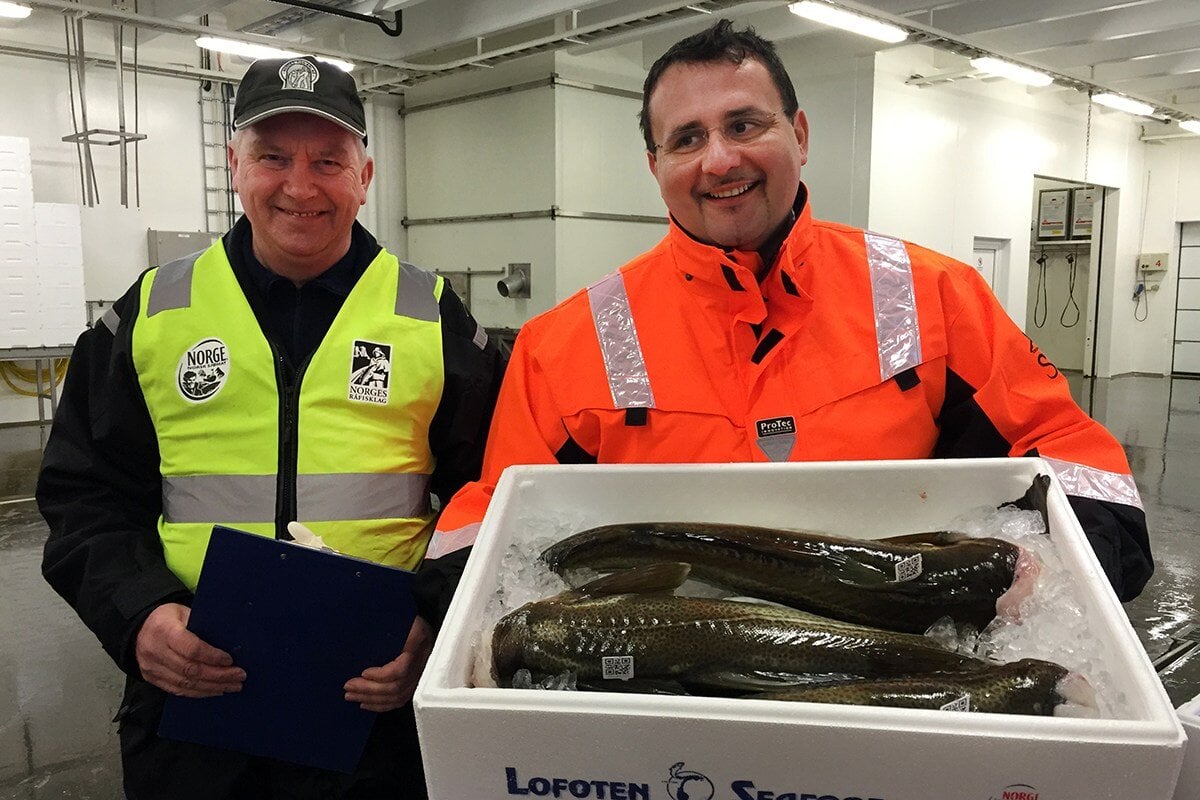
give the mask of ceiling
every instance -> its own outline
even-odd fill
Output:
[[[308,4],[332,7],[344,15],[265,0],[83,0],[22,0],[36,10],[28,21],[0,25],[0,51],[50,57],[64,50],[64,17],[84,13],[90,24],[119,22],[139,29],[140,66],[187,72],[221,69],[238,74],[245,63],[226,60],[202,66],[192,39],[203,30],[352,60],[359,65],[360,84],[377,91],[393,91],[447,72],[477,70],[553,48],[583,53],[640,40],[645,42],[644,57],[651,61],[670,42],[705,26],[717,15],[732,17],[779,41],[829,34],[829,30],[787,13],[784,0],[382,0],[307,0]],[[979,49],[1053,72],[1061,84],[1040,91],[1072,91],[1063,84],[1116,91],[1154,104],[1170,116],[1200,118],[1200,1],[1191,0],[918,0],[846,0],[839,4],[901,23],[913,32],[913,40],[968,55]],[[929,82],[978,78],[963,56],[960,65],[926,78]],[[112,33],[102,25],[88,39],[97,54],[113,54]],[[393,37],[382,29],[393,25],[398,11],[402,16],[402,33]],[[850,34],[836,34],[861,49],[867,41]],[[352,15],[376,16],[380,25]]]

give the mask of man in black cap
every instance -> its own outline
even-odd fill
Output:
[[[237,95],[228,163],[246,214],[210,249],[146,272],[96,326],[79,337],[44,458],[36,497],[50,528],[42,569],[48,582],[72,605],[128,677],[124,702],[118,714],[126,793],[129,798],[422,798],[425,791],[410,699],[429,650],[439,599],[417,578],[419,616],[396,659],[345,679],[344,699],[378,715],[356,773],[345,775],[158,737],[158,726],[167,694],[202,699],[240,690],[247,677],[234,658],[187,631],[189,609],[213,523],[289,540],[289,523],[304,522],[338,552],[413,570],[422,559],[434,521],[430,494],[444,501],[479,472],[482,448],[504,363],[497,349],[440,277],[396,260],[355,219],[373,176],[373,160],[366,155],[366,115],[350,74],[309,57],[258,61],[248,69]]]

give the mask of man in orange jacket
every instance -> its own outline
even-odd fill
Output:
[[[979,275],[965,264],[900,240],[813,219],[800,173],[807,159],[808,123],[772,44],[723,20],[708,30],[678,43],[653,65],[645,82],[641,123],[652,171],[671,215],[669,233],[655,248],[526,324],[517,339],[495,413],[480,481],[463,487],[441,515],[423,572],[441,572],[445,590],[453,589],[502,469],[511,464],[776,461],[1041,456],[1052,466],[1121,600],[1137,596],[1153,570],[1144,512],[1122,447],[1072,400],[1066,380],[1007,315]]]

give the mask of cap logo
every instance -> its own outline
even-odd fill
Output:
[[[287,61],[280,67],[279,74],[282,81],[282,89],[313,92],[315,84],[320,76],[318,68],[312,63],[302,58],[298,58]]]

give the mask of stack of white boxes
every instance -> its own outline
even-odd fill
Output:
[[[82,234],[79,207],[71,204],[34,203],[29,140],[19,137],[0,137],[0,348],[31,347],[50,347],[71,344],[86,326],[86,309],[83,286]]]

